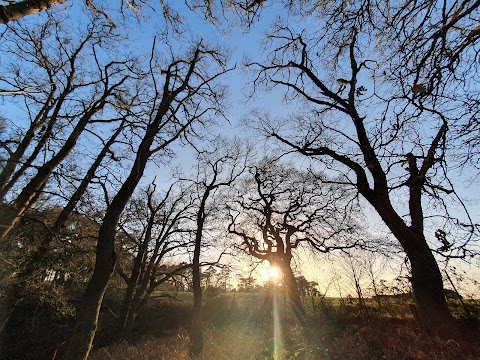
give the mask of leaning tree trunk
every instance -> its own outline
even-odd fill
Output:
[[[411,280],[414,298],[417,306],[418,317],[423,327],[428,334],[435,336],[448,337],[455,336],[456,328],[455,323],[447,304],[444,292],[443,282],[440,270],[436,261],[428,245],[423,237],[419,237],[416,241],[413,249],[406,249],[407,255],[410,261],[412,274]]]
[[[130,295],[127,312],[123,313],[121,318],[123,326],[123,331],[126,337],[131,333],[133,326],[139,312],[141,306],[149,295],[147,289],[148,284],[152,278],[151,277],[151,269],[150,265],[152,263],[151,261],[148,267],[147,265],[147,269],[136,275],[136,280],[131,290],[132,292]]]
[[[124,320],[123,327],[123,331],[125,335],[129,334],[132,332],[133,326],[137,317],[138,313],[138,312],[134,304],[131,304],[131,306]]]
[[[139,282],[143,276],[143,282],[148,276],[148,271],[142,271],[142,266],[144,262],[145,253],[151,236],[151,232],[152,222],[148,226],[147,234],[138,248],[136,257],[135,257],[131,275],[128,281],[127,287],[121,310],[120,315],[121,326],[125,335],[129,334],[133,324],[134,317],[132,313],[133,312],[136,295],[136,292],[142,291],[139,289]]]
[[[105,216],[99,232],[96,250],[96,259],[94,272],[83,297],[82,306],[77,314],[77,322],[65,358],[69,360],[87,360],[91,347],[97,326],[100,308],[107,285],[114,268],[116,259],[115,246],[116,230],[120,217],[143,175],[148,161],[151,155],[164,149],[181,136],[197,117],[193,116],[171,133],[172,129],[168,126],[171,121],[165,116],[171,109],[171,105],[178,95],[187,89],[190,80],[202,53],[198,47],[190,61],[187,74],[178,87],[170,91],[172,78],[177,82],[178,74],[166,73],[163,95],[154,119],[148,125],[138,148],[134,163],[127,178],[107,208]],[[157,138],[158,133],[163,129],[168,129],[170,135],[162,144],[151,150],[152,145]],[[189,90],[196,94],[199,89]],[[172,67],[179,62],[173,62]]]
[[[49,250],[50,244],[65,225],[90,184],[100,166],[111,147],[115,142],[118,136],[124,128],[124,121],[122,123],[106,143],[93,163],[88,170],[86,174],[75,191],[69,199],[67,203],[60,213],[51,229],[47,232],[45,228],[43,239],[40,245],[26,263],[24,270],[19,272],[17,276],[17,283],[23,284],[29,276],[31,276],[40,262]]]
[[[140,179],[146,163],[146,158],[143,166],[139,166],[139,160],[136,161],[130,175],[109,206],[99,231],[96,253],[96,258],[94,271],[82,299],[82,303],[77,315],[76,325],[66,353],[65,359],[72,360],[87,360],[90,351],[98,324],[98,318],[103,297],[111,275],[114,270],[116,260],[115,243],[116,228],[121,214],[124,208]]]
[[[142,176],[150,155],[150,148],[156,133],[155,125],[148,129],[137,153],[135,161],[129,175],[120,189],[108,207],[102,224],[99,231],[96,253],[96,261],[93,275],[83,296],[81,307],[77,315],[77,320],[73,335],[69,344],[65,358],[69,360],[87,360],[95,334],[98,322],[98,317],[103,297],[111,275],[113,273],[116,260],[115,243],[116,228],[120,217],[126,205],[134,191]]]
[[[108,245],[115,242],[111,239],[103,239],[102,244],[103,250],[97,251],[95,269],[92,277],[83,296],[81,306],[77,316],[76,326],[64,359],[73,360],[87,360],[93,341],[98,324],[98,316],[105,291],[109,280],[115,265],[115,253],[113,247]],[[115,232],[112,230],[111,235],[107,234],[107,237],[114,237]],[[106,227],[113,228],[109,223]]]
[[[130,322],[131,314],[133,307],[133,303],[135,292],[140,275],[141,261],[144,255],[143,252],[139,252],[136,257],[134,262],[134,266],[127,287],[122,306],[120,313],[120,318],[121,326],[125,334],[128,334],[131,328],[128,324]]]
[[[373,205],[381,205],[382,211],[377,211],[393,234],[401,244],[409,260],[411,267],[411,282],[418,315],[418,319],[426,332],[431,335],[437,335],[443,337],[450,337],[456,333],[456,324],[452,315],[449,309],[446,301],[441,273],[436,260],[423,235],[423,226],[416,226],[419,230],[416,232],[410,227],[405,224],[403,220],[393,209],[388,201],[383,201]],[[423,221],[420,210],[418,216],[415,216],[415,225],[419,222]]]
[[[115,84],[103,93],[101,98],[96,101],[91,108],[86,111],[81,117],[68,137],[63,145],[54,156],[40,167],[35,175],[23,189],[13,202],[15,212],[2,223],[0,223],[0,239],[5,238],[23,215],[34,202],[34,200],[42,191],[54,170],[63,162],[76,146],[77,142],[92,118],[96,113],[102,110],[107,103],[107,99],[116,87]]]
[[[60,213],[54,224],[50,230],[44,229],[39,237],[43,239],[40,245],[28,260],[23,268],[17,274],[16,281],[11,285],[10,292],[11,304],[7,305],[10,310],[8,314],[12,314],[22,291],[28,279],[35,271],[38,265],[50,249],[50,244],[65,225],[87,188],[93,178],[96,171],[100,165],[112,144],[123,128],[123,124],[113,135],[106,144],[94,162],[89,169],[81,182]]]

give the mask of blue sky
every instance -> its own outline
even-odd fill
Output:
[[[203,19],[202,15],[189,12],[183,8],[182,13],[185,17],[185,23],[189,28],[187,38],[195,39],[204,38],[208,41],[230,49],[232,53],[231,65],[237,64],[237,68],[224,77],[224,82],[229,85],[231,94],[229,101],[228,117],[231,122],[216,127],[212,131],[230,136],[234,135],[251,137],[256,134],[247,133],[240,121],[247,116],[250,110],[257,108],[265,109],[274,117],[278,116],[282,117],[293,111],[294,107],[283,102],[283,94],[280,90],[270,93],[257,94],[247,102],[243,92],[251,91],[249,83],[252,79],[242,70],[242,61],[245,56],[254,59],[262,55],[261,41],[264,33],[274,19],[279,9],[279,6],[268,6],[262,13],[262,18],[260,22],[255,22],[249,32],[240,26],[230,26],[226,24],[216,28]],[[164,29],[163,21],[157,15],[147,12],[143,15],[151,19],[145,19],[138,23],[133,20],[128,24],[131,52],[137,50],[148,54],[150,48],[153,41],[153,37]],[[469,199],[470,210],[477,221],[480,215],[479,207],[475,206],[480,192],[478,181],[473,180],[470,184],[459,182],[457,188],[460,194]],[[185,164],[191,161],[191,153],[183,149],[177,157]],[[72,11],[71,16],[76,16],[80,19],[83,16],[80,9],[76,7],[68,9],[70,5],[67,5],[67,11]],[[6,106],[2,111],[6,115],[16,113],[18,109]],[[182,47],[186,46],[184,41],[171,40],[174,46]],[[145,181],[149,181],[156,173],[152,171],[146,174]],[[378,223],[378,218],[373,216],[372,224]],[[259,147],[263,146],[260,136]],[[34,15],[39,18],[45,15]],[[34,21],[33,18],[24,21]],[[300,20],[291,18],[296,22]]]

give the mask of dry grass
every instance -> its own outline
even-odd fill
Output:
[[[413,329],[401,326],[395,326],[388,331],[381,332],[372,326],[357,327],[353,326],[341,336],[336,338],[314,337],[310,340],[295,337],[285,340],[285,350],[276,358],[288,360],[299,359],[309,360],[332,359],[346,359],[365,360],[386,359],[399,360],[403,359],[430,360],[472,360],[480,358],[480,352],[473,346],[449,340],[432,339],[419,334]],[[273,338],[271,334],[247,327],[240,327],[231,326],[221,329],[206,329],[204,350],[199,359],[222,360],[235,360],[256,359],[260,360],[275,359],[273,352]],[[131,345],[124,341],[117,344],[94,351],[91,360],[103,360],[107,359],[118,360],[156,360],[160,359],[171,360],[179,360],[188,359],[188,337],[184,329],[176,335],[160,339],[150,339]]]
[[[342,336],[338,337],[331,342],[334,354],[334,358],[343,359],[387,359],[446,360],[469,360],[480,359],[480,352],[477,344],[473,345],[468,342],[460,342],[453,340],[448,340],[437,338],[428,337],[411,325],[393,324],[378,322],[372,325],[354,326],[349,327]]]
[[[469,308],[458,302],[451,304],[459,323],[464,330],[464,335],[461,339],[445,340],[429,337],[422,333],[414,320],[408,307],[408,300],[394,300],[382,303],[380,307],[372,301],[367,302],[367,308],[357,306],[355,301],[315,298],[316,302],[307,307],[308,315],[307,327],[300,327],[283,296],[279,298],[280,306],[278,316],[281,326],[281,341],[274,342],[273,308],[270,297],[263,294],[220,294],[205,298],[203,310],[205,328],[204,335],[204,350],[198,360],[278,360],[330,360],[334,359],[377,360],[480,360],[480,302],[464,302]],[[180,294],[180,301],[157,297],[149,301],[138,318],[132,333],[125,340],[121,340],[117,314],[121,303],[122,293],[113,293],[105,299],[91,360],[188,359],[189,338],[187,330],[191,321],[192,294]],[[32,300],[23,304],[13,322],[18,327],[11,327],[0,343],[0,360],[51,360],[54,354],[61,358],[72,327],[72,316],[67,317],[66,312],[43,299],[41,303]]]
[[[179,334],[169,337],[158,339],[160,338],[146,340],[135,345],[132,345],[125,341],[121,341],[121,342],[111,346],[105,347],[93,352],[90,357],[91,360],[134,360],[180,360],[187,359],[188,338],[184,332],[180,332]]]
[[[197,359],[234,360],[257,359],[273,359],[273,336],[264,331],[246,326],[241,327],[229,326],[230,327],[220,329],[210,328],[205,331],[204,347],[203,354]],[[142,341],[132,345],[124,341],[117,344],[102,348],[92,353],[91,360],[106,360],[104,359],[127,360],[139,359],[146,360],[160,359],[171,360],[180,360],[189,359],[188,354],[188,336],[185,330],[181,330],[177,335],[161,339],[151,339]],[[292,353],[285,349],[281,355],[281,359],[294,359],[296,352],[298,357],[299,350]],[[317,359],[317,357],[300,357],[303,359]]]
[[[253,297],[250,295],[244,299],[237,294],[235,305],[227,296],[225,304],[220,299],[211,303],[212,308],[206,307],[206,313],[204,339],[204,351],[198,359],[209,360],[268,360],[273,359],[292,360],[296,359],[309,360],[353,359],[358,360],[472,360],[480,359],[480,344],[474,341],[475,336],[454,341],[428,337],[421,332],[414,321],[408,315],[403,318],[384,316],[371,312],[363,315],[357,307],[341,308],[327,303],[320,307],[316,317],[311,317],[309,325],[303,330],[296,322],[287,309],[281,309],[282,336],[280,350],[275,357],[274,350],[273,323],[271,309],[262,305],[261,299],[257,299],[256,306],[252,306]],[[183,328],[177,328],[165,337],[149,337],[145,334],[131,343],[123,341],[94,351],[90,359],[97,360],[112,359],[119,360],[188,359],[188,332]],[[217,309],[217,316],[213,317],[213,309]]]

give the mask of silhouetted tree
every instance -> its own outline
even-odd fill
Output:
[[[160,197],[156,190],[156,186],[152,183],[132,200],[120,221],[120,227],[125,239],[119,244],[121,248],[120,256],[129,258],[128,265],[124,263],[128,260],[123,258],[122,265],[117,264],[117,271],[127,283],[127,287],[120,315],[122,326],[128,334],[131,329],[139,311],[154,291],[162,284],[170,280],[185,269],[190,268],[191,264],[183,264],[176,266],[166,266],[167,258],[172,255],[187,254],[190,241],[191,224],[188,224],[192,205],[192,197],[188,190],[182,189],[176,190],[173,185]]]
[[[69,359],[87,359],[97,327],[99,313],[104,293],[116,263],[115,240],[119,218],[142,177],[149,159],[154,154],[164,151],[212,110],[218,112],[221,107],[222,94],[215,84],[218,77],[225,73],[224,58],[216,51],[207,49],[200,43],[185,57],[174,57],[171,63],[161,70],[161,74],[164,78],[163,84],[157,84],[157,70],[150,64],[149,73],[153,82],[154,97],[151,101],[150,108],[143,120],[144,128],[131,169],[116,194],[108,205],[100,227],[96,252],[96,259],[94,271],[83,296],[81,306],[78,311],[75,329],[65,356]],[[219,70],[211,74],[202,66],[206,62],[210,62],[210,67]]]
[[[73,39],[62,30],[64,25],[63,21],[52,18],[37,29],[18,26],[9,30],[12,36],[8,38],[6,44],[11,51],[8,63],[14,71],[3,73],[0,82],[4,84],[14,99],[22,98],[28,110],[29,126],[18,141],[12,141],[7,147],[9,155],[0,174],[0,199],[8,195],[12,200],[11,211],[1,219],[0,237],[4,238],[9,233],[20,218],[40,197],[53,173],[58,170],[72,152],[87,128],[102,123],[101,116],[108,109],[115,108],[119,111],[133,104],[123,102],[123,95],[128,94],[133,74],[130,70],[132,59],[110,61],[97,59],[103,51],[102,47],[109,43],[110,27],[100,22],[92,22],[78,39]],[[26,182],[19,194],[11,193],[11,189],[22,179]],[[110,119],[103,123],[110,124],[121,120]],[[36,67],[34,71],[27,70],[33,63]],[[52,46],[61,50],[52,51]],[[50,155],[45,158],[41,153]]]
[[[200,354],[203,348],[202,311],[202,298],[201,275],[200,268],[201,264],[200,259],[204,238],[205,225],[208,218],[213,216],[213,212],[218,212],[219,207],[212,199],[218,191],[222,188],[231,186],[246,168],[246,162],[248,158],[248,150],[243,149],[238,141],[232,142],[218,139],[213,142],[210,149],[199,151],[197,155],[197,165],[195,178],[191,180],[198,195],[196,213],[196,220],[194,246],[192,266],[192,284],[194,299],[192,321],[192,327],[190,331],[190,353],[194,356]]]
[[[476,70],[463,60],[476,55],[474,46],[479,38],[477,23],[468,16],[480,6],[477,2],[449,2],[437,7],[434,1],[382,3],[383,12],[367,1],[350,3],[341,1],[318,5],[313,11],[322,27],[300,30],[277,23],[269,37],[272,47],[268,63],[251,64],[259,70],[255,83],[286,88],[288,100],[298,99],[304,111],[290,119],[287,126],[270,123],[266,131],[288,149],[308,157],[318,166],[323,166],[341,173],[341,183],[351,185],[374,208],[405,251],[411,266],[412,284],[421,321],[429,333],[449,335],[454,324],[444,296],[442,278],[437,262],[427,241],[424,207],[427,197],[442,206],[446,205],[445,197],[458,203],[451,181],[447,176],[447,154],[457,139],[448,129],[463,124],[476,112],[477,102],[468,100],[468,94],[479,93],[476,89],[456,78],[457,75],[472,77]],[[449,250],[449,256],[468,256],[469,252],[466,246],[473,237],[470,233]],[[466,32],[456,30],[460,21]],[[408,219],[403,215],[408,208]]]
[[[328,252],[334,249],[348,249],[362,244],[362,239],[356,236],[356,225],[351,212],[348,194],[336,185],[323,184],[324,177],[297,171],[290,165],[282,165],[267,159],[257,167],[251,170],[251,177],[245,181],[244,187],[240,189],[238,199],[230,207],[230,217],[229,232],[241,238],[241,248],[250,255],[258,259],[267,261],[281,272],[286,291],[293,309],[299,320],[303,321],[305,314],[300,297],[300,293],[292,267],[292,259],[295,251],[300,245],[307,244],[319,251]]]

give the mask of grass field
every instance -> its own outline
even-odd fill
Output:
[[[480,303],[472,301],[465,303],[467,309],[457,300],[450,303],[463,332],[461,337],[445,340],[430,337],[422,333],[409,310],[408,299],[384,299],[379,306],[374,300],[367,300],[366,307],[359,307],[354,299],[304,299],[309,321],[305,327],[301,327],[291,312],[284,297],[279,293],[276,307],[264,294],[238,293],[228,293],[204,298],[205,343],[201,359],[260,360],[275,359],[406,359],[456,359],[480,359],[479,319]],[[179,301],[157,297],[152,299],[139,317],[131,337],[125,340],[119,340],[108,331],[108,319],[104,320],[105,331],[100,330],[91,360],[114,359],[118,360],[143,359],[188,359],[188,331],[191,301],[191,294],[179,294]]]

